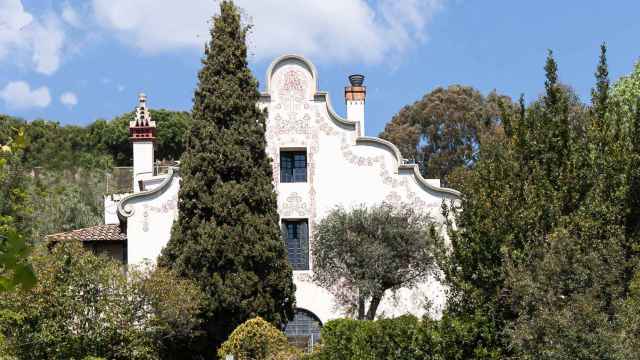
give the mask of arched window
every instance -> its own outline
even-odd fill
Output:
[[[287,324],[285,328],[285,333],[291,344],[305,351],[310,351],[320,338],[320,331],[322,324],[318,317],[308,310],[297,308],[295,311],[294,319]]]

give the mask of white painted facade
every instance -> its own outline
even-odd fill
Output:
[[[421,177],[416,165],[404,163],[401,155],[394,145],[381,139],[362,136],[364,123],[364,100],[347,103],[347,119],[338,116],[331,107],[328,94],[318,90],[316,68],[304,58],[294,55],[285,55],[275,60],[267,71],[266,88],[261,97],[260,105],[268,110],[267,132],[267,153],[273,160],[274,185],[278,195],[278,209],[281,219],[307,219],[311,235],[315,225],[335,206],[350,207],[361,204],[373,205],[384,201],[397,204],[406,203],[425,210],[436,220],[442,222],[440,208],[443,201],[455,200],[459,194],[454,190],[439,187],[439,180],[426,180]],[[176,218],[180,176],[177,166],[165,177],[146,177],[142,179],[146,190],[116,200],[119,218],[127,221],[128,263],[138,263],[146,259],[155,260],[170,237],[171,225]],[[390,317],[409,312],[418,315],[424,314],[427,298],[433,306],[433,314],[437,317],[444,302],[444,289],[437,281],[432,279],[412,289],[402,289],[394,296],[388,295],[380,305],[378,314]],[[311,282],[313,263],[308,271],[294,271],[297,307],[310,311],[323,322],[344,315],[329,292]],[[307,182],[280,183],[280,154],[282,150],[305,150],[307,155]],[[137,156],[149,160],[147,147],[134,147],[134,164]],[[115,203],[107,197],[105,205],[113,209]]]

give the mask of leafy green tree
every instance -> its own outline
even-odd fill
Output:
[[[635,360],[640,359],[640,352],[637,351],[640,349],[640,312],[637,311],[640,306],[640,272],[637,272],[630,283],[628,295],[621,303],[616,319],[619,324],[619,328],[615,339],[613,349],[618,359]]]
[[[197,315],[203,299],[198,287],[190,281],[178,278],[172,271],[150,267],[130,268],[125,274],[117,262],[106,257],[99,257],[84,249],[78,241],[56,244],[49,254],[47,246],[41,246],[31,259],[39,281],[33,289],[21,289],[0,294],[0,330],[4,336],[6,351],[20,359],[82,359],[88,356],[97,356],[110,359],[160,359],[173,342],[191,337],[199,322]]]
[[[0,145],[0,292],[11,290],[16,286],[21,286],[27,288],[33,286],[35,279],[31,266],[26,259],[31,249],[27,246],[25,239],[16,229],[25,227],[22,222],[29,212],[22,204],[25,194],[23,183],[24,176],[15,165],[20,160],[16,154],[24,145],[24,131],[20,129],[14,137]]]
[[[241,25],[239,12],[231,1],[221,1],[221,14],[215,17],[211,31],[212,39],[205,51],[194,97],[192,125],[187,137],[187,146],[181,160],[181,180],[179,214],[169,242],[163,250],[159,263],[174,269],[182,276],[196,280],[207,297],[206,309],[202,314],[207,335],[200,347],[191,349],[193,356],[215,356],[215,350],[237,326],[252,317],[259,316],[279,327],[293,317],[294,291],[291,268],[288,263],[278,224],[277,201],[272,182],[271,162],[266,153],[265,126],[266,114],[256,106],[259,96],[256,81],[247,65],[245,38],[247,29]]]
[[[105,173],[97,169],[85,169],[81,168],[68,170],[54,170],[42,169],[32,180],[27,190],[27,199],[29,206],[34,211],[27,221],[30,228],[31,237],[34,243],[43,240],[45,235],[97,225],[104,223],[104,196],[106,192]]]
[[[611,88],[609,96],[611,102],[617,106],[622,113],[624,118],[631,119],[635,112],[637,99],[640,95],[640,60],[636,62],[631,73],[627,75],[620,77]]]
[[[407,206],[395,207],[389,204],[384,203],[373,207],[360,206],[350,210],[339,208],[332,210],[316,227],[312,249],[314,269],[313,280],[318,284],[333,293],[341,304],[357,314],[358,319],[374,320],[379,305],[385,293],[414,285],[427,277],[434,269],[434,254],[436,238],[436,231],[429,218],[418,210]]]
[[[439,178],[448,184],[450,172],[459,167],[471,167],[477,158],[477,153],[484,137],[493,134],[501,124],[501,110],[515,111],[510,98],[494,91],[486,97],[470,86],[453,85],[446,88],[439,87],[427,94],[420,100],[400,110],[385,127],[380,137],[388,140],[398,146],[404,156],[417,162],[423,175],[428,178]]]

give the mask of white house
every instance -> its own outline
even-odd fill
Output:
[[[350,85],[345,88],[347,117],[343,118],[333,110],[328,93],[319,90],[317,71],[311,62],[298,55],[285,55],[276,59],[267,70],[266,85],[259,104],[268,110],[266,151],[273,160],[273,182],[278,195],[278,210],[286,236],[288,256],[294,270],[297,310],[296,317],[285,329],[289,336],[313,340],[319,335],[319,328],[323,322],[343,315],[330,293],[312,283],[313,264],[310,255],[309,237],[318,221],[337,205],[348,207],[359,204],[394,203],[406,203],[429,212],[434,219],[441,221],[440,207],[443,201],[454,201],[459,195],[458,191],[440,187],[439,179],[423,179],[416,165],[407,163],[394,145],[382,139],[364,136],[366,88],[362,84],[363,76],[350,75]],[[141,94],[135,117],[129,125],[133,144],[133,188],[130,194],[105,197],[105,225],[58,235],[96,242],[124,242],[122,257],[129,263],[138,263],[146,259],[156,259],[164,245],[169,241],[172,224],[176,218],[180,177],[179,166],[173,167],[164,175],[154,174],[155,122],[150,118],[145,96]],[[444,302],[443,287],[433,279],[414,288],[401,290],[396,295],[385,298],[379,308],[379,314],[394,316],[409,312],[418,315],[424,313],[427,299],[431,302],[436,316]]]

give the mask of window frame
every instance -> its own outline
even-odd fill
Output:
[[[310,248],[309,221],[305,218],[288,218],[281,221],[283,234],[283,239],[287,253],[287,260],[294,271],[306,271],[310,270]],[[289,225],[295,226],[292,232],[289,231],[290,227]],[[295,234],[295,237],[290,237],[289,234]],[[306,235],[306,239],[302,238]]]
[[[280,149],[280,161],[279,165],[280,175],[280,183],[306,183],[308,180],[308,158],[306,148],[294,148],[290,149]],[[303,159],[299,158],[303,155]]]

